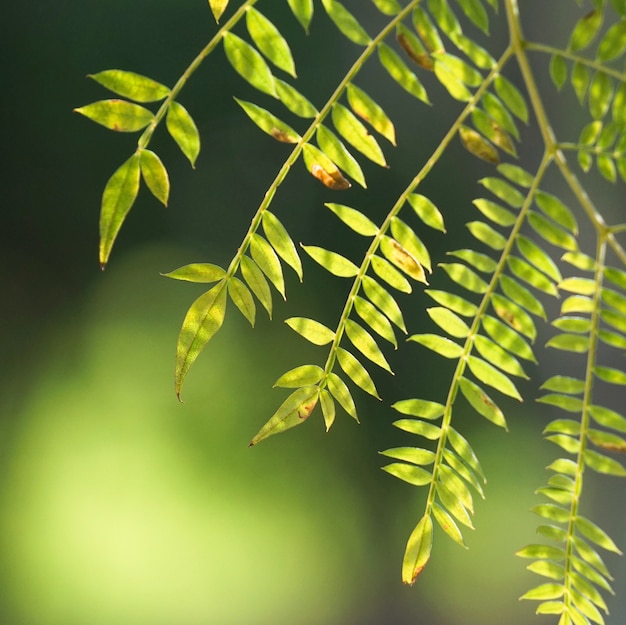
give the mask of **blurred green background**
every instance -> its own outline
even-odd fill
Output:
[[[199,0],[27,1],[11,4],[0,24],[0,48],[3,61],[3,217],[0,271],[3,292],[0,460],[0,624],[5,625],[284,625],[534,624],[533,607],[516,599],[537,581],[512,554],[534,537],[535,518],[528,511],[556,450],[537,439],[548,417],[529,403],[509,408],[510,435],[461,414],[462,429],[479,454],[488,477],[487,502],[477,502],[476,530],[467,536],[468,552],[437,533],[433,560],[413,589],[403,587],[398,576],[405,542],[422,509],[424,494],[382,473],[378,450],[411,442],[389,426],[395,416],[387,404],[416,394],[440,399],[451,371],[444,363],[432,363],[415,344],[390,355],[397,376],[375,376],[385,405],[357,395],[362,425],[341,414],[328,435],[318,414],[302,427],[249,450],[248,441],[285,397],[270,385],[287,369],[325,357],[285,328],[282,319],[303,313],[333,325],[346,287],[305,260],[305,285],[288,275],[288,302],[277,301],[273,324],[260,315],[254,332],[232,306],[224,327],[192,369],[180,405],[173,394],[173,354],[179,323],[199,289],[158,276],[189,261],[228,264],[261,197],[289,148],[271,141],[250,123],[232,101],[233,94],[270,106],[233,74],[219,50],[201,68],[180,97],[200,127],[204,147],[193,172],[162,130],[152,144],[168,167],[174,188],[166,210],[143,190],[120,236],[109,267],[103,274],[97,266],[97,223],[101,190],[114,169],[132,153],[136,137],[113,134],[71,113],[73,108],[109,95],[84,76],[108,68],[130,69],[171,85],[216,29],[206,3]],[[432,109],[417,106],[372,65],[358,83],[378,98],[398,124],[399,147],[387,150],[391,171],[367,167],[369,193],[354,189],[340,198],[314,182],[298,163],[275,199],[274,209],[296,240],[359,254],[362,245],[326,213],[323,201],[345,201],[380,216],[437,144],[457,106],[435,88]],[[352,61],[355,49],[340,42],[320,9],[306,40],[283,2],[263,3],[268,15],[291,37],[302,89],[319,106]],[[450,232],[445,249],[453,248],[473,214],[467,200],[456,202],[449,192],[479,193],[475,180],[490,170],[453,146],[447,159],[427,180],[422,189],[442,204]],[[625,503],[607,479],[588,491],[587,508],[623,547]],[[607,557],[619,596],[609,601],[612,625],[626,620],[626,569],[623,560]],[[567,30],[575,17],[562,20],[557,8],[529,1],[529,26]],[[426,319],[419,295],[406,302],[412,332]],[[425,234],[438,262],[444,253],[442,237]],[[561,111],[557,101],[548,103],[563,124],[578,111]],[[371,32],[375,11],[358,1]],[[535,144],[530,126],[522,159]]]

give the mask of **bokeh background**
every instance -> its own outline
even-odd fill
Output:
[[[26,0],[5,6],[0,24],[3,158],[2,179],[0,440],[0,624],[5,625],[377,625],[534,624],[533,605],[516,599],[537,582],[513,552],[533,540],[537,519],[527,511],[540,500],[532,492],[546,481],[545,467],[558,452],[538,437],[551,414],[528,401],[522,406],[507,404],[510,434],[461,413],[459,426],[478,452],[488,477],[486,502],[477,502],[476,531],[467,533],[468,551],[436,533],[433,559],[413,589],[401,586],[399,571],[406,538],[421,514],[423,493],[382,473],[379,450],[409,442],[390,425],[395,416],[388,403],[414,395],[441,398],[450,375],[447,363],[433,363],[419,347],[409,345],[389,356],[397,376],[376,375],[384,405],[358,394],[361,426],[343,415],[327,435],[318,415],[301,427],[249,450],[248,441],[285,397],[270,386],[286,369],[323,358],[323,352],[298,339],[281,321],[303,313],[333,326],[346,287],[305,260],[305,284],[288,275],[288,302],[277,301],[272,324],[260,312],[255,332],[232,306],[224,327],[193,367],[180,405],[173,392],[174,346],[180,322],[199,289],[158,275],[188,262],[228,264],[261,197],[289,149],[259,132],[232,101],[234,95],[269,105],[233,74],[219,50],[202,66],[180,97],[200,127],[204,147],[194,172],[161,128],[152,144],[169,168],[173,189],[167,210],[143,190],[119,238],[109,268],[102,274],[96,261],[99,199],[107,178],[132,152],[136,138],[112,133],[72,113],[72,108],[109,96],[85,75],[110,68],[130,69],[170,85],[216,30],[206,2],[199,0]],[[458,107],[433,84],[431,109],[417,104],[395,87],[373,63],[358,83],[377,97],[398,124],[399,148],[386,150],[391,170],[365,165],[370,187],[367,194],[355,189],[340,197],[314,182],[298,163],[276,197],[274,209],[296,240],[358,254],[362,244],[322,208],[325,201],[344,201],[381,216],[434,148]],[[355,56],[355,48],[340,41],[319,7],[309,38],[305,38],[283,2],[263,2],[263,9],[291,39],[303,92],[320,106]],[[450,238],[425,233],[436,263],[462,240],[465,222],[476,217],[466,195],[480,192],[476,180],[492,171],[455,146],[422,186],[446,214]],[[624,484],[591,478],[584,505],[621,545],[626,547]],[[565,40],[578,14],[569,15],[573,2],[522,1],[527,30]],[[626,622],[626,567],[623,559],[607,556],[619,596],[608,598],[611,625]],[[586,118],[581,111],[547,85],[548,106],[561,128]],[[420,294],[406,300],[407,319],[413,333],[427,320]],[[537,165],[535,128],[525,128],[520,162],[531,169]],[[613,189],[592,179],[608,209],[623,210],[623,186]],[[346,4],[363,12],[363,23],[374,33],[377,13],[361,0]],[[504,47],[498,17],[493,26],[495,46]],[[551,375],[559,364],[553,357],[537,375]],[[521,386],[533,398],[538,382]]]

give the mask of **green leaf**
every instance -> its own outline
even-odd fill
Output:
[[[371,237],[375,236],[379,230],[377,225],[361,212],[353,208],[344,205],[333,203],[326,203],[325,206],[331,210],[340,220],[353,230],[362,236]]]
[[[407,415],[419,417],[430,420],[435,420],[439,418],[444,414],[445,406],[439,403],[425,400],[412,399],[398,401],[392,404],[392,408],[401,413]]]
[[[318,143],[323,152],[343,170],[348,175],[364,188],[367,186],[363,172],[358,162],[342,142],[331,130],[320,124],[317,128],[316,135]]]
[[[626,315],[619,313],[615,311],[605,310],[601,310],[600,314],[604,321],[618,330],[622,332],[626,332]]]
[[[334,401],[330,393],[326,389],[322,389],[320,395],[320,402],[323,414],[326,429],[327,433],[334,422],[336,413]]]
[[[466,102],[471,99],[472,93],[457,75],[443,59],[445,58],[445,53],[433,53],[434,63],[434,71],[435,75],[439,81],[445,88],[451,97],[462,102]]]
[[[418,6],[417,5],[413,11],[413,24],[420,37],[430,52],[445,51],[445,48],[443,42],[440,37],[437,29],[432,22],[425,10]]]
[[[562,260],[584,271],[593,271],[595,268],[595,260],[586,254],[579,251],[575,252],[567,252],[562,256]]]
[[[541,504],[533,507],[530,511],[544,518],[549,519],[558,523],[564,524],[568,522],[570,517],[570,511],[554,504]]]
[[[396,139],[395,128],[392,122],[384,111],[369,95],[352,83],[349,83],[346,90],[349,104],[355,114],[368,123],[378,132],[388,140],[392,145],[396,146]]]
[[[420,448],[410,447],[398,447],[380,452],[382,455],[420,466],[426,466],[432,464],[436,458],[436,454],[432,451]]]
[[[332,274],[341,277],[349,278],[358,275],[358,267],[353,263],[344,257],[336,253],[317,246],[306,246],[302,245],[303,249],[319,264]]]
[[[402,23],[396,25],[396,38],[400,46],[411,60],[415,62],[418,66],[431,72],[434,66],[432,57],[419,38],[416,34]]]
[[[468,229],[475,238],[492,249],[499,251],[503,250],[507,243],[507,239],[486,223],[479,221],[472,222],[468,222],[466,225]]]
[[[337,359],[342,369],[349,378],[358,386],[371,395],[380,400],[380,397],[377,391],[374,383],[371,377],[363,365],[349,352],[341,348],[337,348]]]
[[[454,40],[455,36],[462,33],[461,27],[457,19],[446,0],[429,0],[428,7],[439,27],[451,40]]]
[[[180,149],[190,162],[192,167],[195,167],[195,163],[200,151],[200,139],[198,130],[192,118],[184,107],[176,101],[171,101],[166,117],[166,126],[169,133]]]
[[[534,176],[519,166],[509,163],[503,163],[497,167],[498,172],[514,183],[526,188],[530,188],[534,180]]]
[[[580,104],[583,103],[589,83],[590,77],[589,71],[585,65],[577,61],[573,66],[570,80]]]
[[[591,320],[585,317],[569,316],[562,316],[554,321],[552,324],[556,327],[567,332],[578,333],[582,334],[587,333],[591,330]]]
[[[513,156],[517,156],[517,151],[514,142],[507,132],[490,116],[486,112],[476,107],[472,112],[472,120],[475,127],[480,133],[496,146]]]
[[[467,361],[471,372],[482,382],[494,388],[504,394],[514,398],[521,402],[522,398],[512,381],[505,375],[496,369],[495,367],[484,360],[473,356],[469,356]]]
[[[519,357],[532,362],[537,362],[531,348],[528,344],[518,333],[502,322],[495,318],[489,315],[485,315],[480,319],[484,328],[489,335],[495,342]]]
[[[255,445],[261,441],[272,435],[280,433],[286,430],[301,424],[309,417],[317,404],[319,399],[320,389],[316,386],[307,386],[294,391],[281,405],[278,409],[255,436],[250,443],[249,446]]]
[[[571,211],[555,196],[538,190],[534,198],[536,203],[545,215],[549,217],[561,226],[569,231],[573,234],[577,234],[578,228],[576,220]]]
[[[604,73],[599,71],[594,75],[589,88],[589,106],[591,114],[594,119],[600,119],[604,117],[608,111],[610,106],[613,94],[613,84],[610,78]]]
[[[254,326],[256,313],[256,307],[251,293],[247,287],[237,277],[231,277],[228,283],[228,292],[233,302],[252,326]]]
[[[430,255],[427,248],[421,240],[409,226],[397,217],[393,217],[391,221],[391,234],[428,272],[432,272]]]
[[[265,132],[277,140],[284,143],[297,143],[300,139],[298,133],[285,123],[265,109],[249,102],[234,98],[254,123]]]
[[[541,389],[571,394],[579,394],[583,392],[585,387],[584,381],[576,378],[565,376],[553,376],[547,380],[541,385]]]
[[[540,544],[531,544],[518,551],[515,555],[524,558],[545,559],[559,561],[564,560],[566,556],[566,550],[552,546]]]
[[[310,173],[327,187],[334,190],[345,190],[351,187],[350,183],[341,173],[333,161],[323,152],[312,144],[305,143],[302,150],[304,163],[307,169]]]
[[[452,427],[448,431],[448,439],[454,449],[467,465],[480,476],[482,480],[486,482],[486,479],[483,472],[477,457],[467,440]]]
[[[169,278],[186,281],[200,283],[209,283],[216,282],[222,279],[226,273],[224,269],[216,265],[208,263],[193,263],[181,267],[173,271],[162,275]]]
[[[359,351],[370,360],[382,368],[393,374],[393,373],[388,363],[373,337],[360,325],[351,319],[347,319],[345,323],[345,331],[348,338]]]
[[[599,10],[592,10],[578,20],[569,40],[568,49],[572,51],[579,51],[589,46],[597,34],[602,25],[603,17],[603,12]]]
[[[506,372],[528,380],[528,377],[519,363],[516,358],[511,355],[498,344],[481,335],[476,335],[474,339],[474,345],[479,353],[484,359]]]
[[[332,110],[332,120],[338,132],[342,135],[344,139],[365,156],[380,166],[387,167],[384,155],[379,145],[374,137],[369,133],[367,129],[350,110],[339,103],[334,103]]]
[[[535,325],[531,317],[519,306],[507,298],[502,296],[494,292],[491,299],[491,303],[494,310],[499,317],[514,329],[529,338],[531,342],[534,342],[536,335],[536,330]]]
[[[433,299],[438,303],[453,311],[460,315],[468,317],[474,317],[478,309],[474,304],[459,296],[443,291],[439,290],[425,289],[424,293],[428,294]]]
[[[454,44],[478,67],[482,69],[491,70],[497,63],[490,53],[471,39],[462,35],[456,35],[455,37]]]
[[[475,474],[455,452],[450,449],[444,449],[443,455],[446,462],[469,484],[476,490],[483,499],[485,498],[483,488],[479,479]]]
[[[564,351],[568,351],[576,353],[586,353],[589,349],[589,338],[590,337],[567,333],[555,335],[546,343],[546,347],[552,347]]]
[[[240,267],[242,275],[245,281],[267,311],[270,318],[272,314],[272,299],[269,285],[263,273],[256,263],[248,256],[242,255]]]
[[[537,402],[558,407],[566,411],[579,414],[583,408],[583,402],[579,398],[553,393],[537,398]]]
[[[371,40],[369,36],[356,19],[341,3],[336,0],[322,0],[322,3],[328,15],[342,33],[350,40],[359,45],[368,45]]]
[[[397,343],[393,329],[390,322],[386,316],[381,312],[369,301],[358,296],[354,297],[354,307],[357,313],[362,320],[379,335],[384,338],[397,348]]]
[[[528,123],[528,109],[524,98],[516,87],[507,79],[501,75],[496,75],[494,82],[495,90],[498,96],[510,111],[523,122]]]
[[[378,277],[379,277],[392,287],[404,293],[412,293],[412,287],[406,278],[387,260],[376,255],[374,255],[371,260],[371,267]]]
[[[387,235],[382,235],[380,242],[380,249],[387,260],[414,280],[427,284],[424,269],[410,252],[399,243]],[[375,256],[372,260],[374,270],[377,271],[376,264],[381,265]],[[398,278],[396,283],[402,282],[403,286],[400,290],[404,290],[406,286],[403,279],[402,281]],[[382,279],[389,280],[381,275]],[[387,275],[386,269],[384,274]]]
[[[427,92],[422,84],[417,77],[407,66],[397,53],[393,49],[383,42],[378,45],[378,54],[380,62],[389,74],[399,85],[416,98],[426,103],[429,103]]]
[[[474,513],[473,500],[471,493],[465,482],[459,477],[453,469],[446,465],[444,464],[438,466],[438,475],[440,483],[444,484],[447,488],[456,498],[461,504],[465,508],[472,514]]]
[[[120,96],[139,102],[143,103],[160,101],[169,95],[170,89],[166,86],[145,76],[133,72],[121,70],[107,70],[88,76],[106,88]]]
[[[216,22],[219,22],[220,17],[226,9],[229,3],[229,0],[209,0],[209,5],[215,18]]]
[[[470,329],[469,327],[460,317],[450,310],[444,307],[433,307],[426,310],[428,314],[434,322],[446,332],[452,336],[460,338],[465,338],[469,335]]]
[[[545,320],[547,317],[543,306],[539,300],[535,298],[533,294],[516,280],[504,274],[499,279],[501,289],[506,296],[523,308]]]
[[[595,280],[586,278],[578,278],[574,277],[572,278],[566,278],[559,283],[558,288],[564,291],[575,293],[581,295],[592,295],[596,290],[596,284]]]
[[[593,405],[588,409],[595,422],[605,427],[621,432],[626,433],[626,419],[620,414],[613,410],[597,405]]]
[[[469,19],[480,29],[486,34],[488,34],[489,26],[489,19],[486,11],[480,0],[456,0],[460,7]]]
[[[599,554],[582,539],[577,536],[572,536],[572,542],[576,550],[584,562],[591,565],[593,567],[601,574],[611,579],[609,572]],[[575,559],[574,562],[576,564]]]
[[[538,290],[558,298],[558,292],[556,286],[551,280],[524,260],[514,256],[507,257],[507,264],[514,275],[521,280],[529,284]]]
[[[479,133],[470,128],[462,125],[459,129],[459,137],[464,148],[477,157],[491,164],[498,164],[500,160],[498,153],[493,145]]]
[[[99,259],[102,269],[106,266],[114,242],[125,218],[134,203],[139,191],[140,177],[139,153],[136,153],[123,163],[109,179],[105,187],[102,198],[99,227],[100,227]]]
[[[593,368],[594,375],[600,379],[608,383],[622,385],[626,385],[626,374],[624,371],[614,368],[597,366]]]
[[[444,507],[459,521],[468,527],[473,528],[472,522],[467,510],[465,508],[447,486],[444,482],[439,481],[436,485],[436,492],[443,507]]]
[[[300,117],[305,118],[315,118],[318,112],[311,102],[297,90],[292,86],[274,76],[275,87],[278,97],[288,110]]]
[[[516,139],[519,140],[520,136],[518,128],[512,115],[502,101],[495,95],[488,91],[484,93],[482,100],[482,104],[486,111],[498,124],[502,128]]]
[[[488,284],[473,271],[465,265],[458,263],[441,263],[439,266],[447,273],[450,278],[460,286],[472,292],[481,294],[486,292],[488,288]]]
[[[598,61],[610,61],[624,54],[626,50],[626,21],[622,19],[614,24],[609,28],[599,44],[596,57]]]
[[[398,4],[397,0],[373,0],[375,5],[383,14],[391,16],[396,15],[402,10],[402,7]]]
[[[417,334],[409,337],[409,340],[419,343],[431,350],[446,358],[459,358],[463,352],[462,347],[449,339],[440,336],[435,334]]]
[[[516,238],[516,244],[519,250],[528,261],[554,281],[559,282],[562,280],[562,275],[556,264],[547,252],[546,252],[531,240],[519,234]]]
[[[433,534],[432,521],[429,515],[424,515],[411,534],[408,541],[403,561],[402,570],[402,582],[412,585],[424,568],[429,560],[432,548],[432,538]]]
[[[277,93],[274,78],[269,67],[261,55],[255,48],[239,37],[231,32],[225,32],[223,36],[224,50],[229,62],[241,77],[254,87],[262,92],[277,98]]]
[[[501,178],[497,177],[486,177],[479,180],[480,184],[490,191],[497,197],[508,204],[513,208],[520,208],[524,202],[524,196],[513,186]]]
[[[429,440],[438,440],[441,435],[441,428],[432,424],[420,420],[412,419],[403,419],[393,422],[393,425],[404,431],[426,438]]]
[[[283,297],[285,300],[285,287],[281,264],[279,258],[270,244],[260,235],[255,233],[251,235],[250,244],[250,250],[252,258],[262,271],[268,278]]]
[[[381,467],[381,468],[388,473],[414,486],[423,486],[431,482],[431,474],[427,471],[417,466],[404,463],[394,463]]]
[[[570,419],[558,419],[550,422],[544,429],[544,433],[556,432],[578,437],[580,436],[581,428],[581,422]],[[560,479],[570,479],[562,475]],[[580,402],[579,398],[568,398],[571,399],[575,399]]]
[[[316,321],[308,318],[300,317],[292,317],[285,320],[286,324],[303,337],[310,342],[316,345],[324,345],[332,342],[335,337],[335,333],[327,327]]]
[[[473,203],[483,215],[498,225],[508,227],[512,225],[516,222],[517,218],[515,214],[494,202],[486,199],[473,199]]]
[[[591,541],[609,551],[622,555],[621,551],[607,533],[590,520],[581,516],[577,516],[575,522],[576,529],[584,536]]]
[[[485,392],[476,384],[465,377],[461,377],[459,381],[459,388],[466,399],[475,410],[484,417],[493,423],[505,429],[508,429],[504,415],[501,410]]]
[[[557,599],[563,596],[565,589],[562,584],[550,583],[545,583],[529,591],[520,597],[520,599],[537,600]]]
[[[88,118],[97,123],[117,132],[135,132],[145,127],[153,121],[154,117],[152,112],[144,107],[124,100],[114,99],[109,100],[103,100],[74,109],[74,111]]]
[[[311,20],[314,13],[314,7],[313,0],[288,0],[288,3],[293,13],[302,26],[304,30],[308,33]]]
[[[170,187],[168,173],[159,157],[152,151],[145,149],[139,150],[140,162],[140,168],[143,179],[150,190],[155,197],[166,206],[168,202]]]
[[[271,245],[277,253],[296,273],[301,281],[303,276],[302,265],[294,243],[286,230],[282,224],[274,214],[267,210],[263,213],[262,222],[264,232]]]
[[[195,300],[189,309],[184,319],[177,342],[175,376],[175,387],[176,393],[179,399],[183,382],[191,366],[207,343],[221,328],[225,315],[227,300],[227,291],[225,283],[222,281]]]
[[[294,388],[299,388],[305,386],[311,386],[316,384],[322,379],[324,372],[322,368],[316,365],[303,365],[292,369],[284,374],[274,383],[273,387]]]
[[[558,54],[554,54],[551,58],[550,67],[550,75],[553,82],[557,88],[557,90],[560,90],[566,81],[568,73],[567,66],[564,57]]]
[[[531,563],[525,569],[537,574],[551,579],[560,580],[564,578],[565,570],[563,566],[554,562],[543,560]],[[544,614],[560,613],[563,609],[563,604],[560,602],[546,602],[540,605],[541,611],[537,608],[537,613]],[[549,607],[545,604],[552,604],[556,607]]]
[[[411,206],[417,215],[423,222],[427,226],[445,233],[446,231],[443,217],[440,211],[430,199],[423,195],[415,193],[408,194],[408,200]]]
[[[249,7],[246,13],[246,24],[249,34],[257,47],[266,58],[270,60],[275,66],[296,78],[295,64],[288,44],[274,24],[266,17],[253,7]]]
[[[352,397],[348,388],[341,378],[335,373],[332,372],[328,374],[327,383],[328,389],[332,395],[347,413],[358,422],[358,418],[355,405]]]
[[[369,300],[383,312],[392,323],[393,323],[405,333],[407,332],[401,310],[393,297],[375,280],[366,274],[363,278],[363,288],[365,293]]]
[[[585,464],[595,471],[602,474],[624,477],[626,476],[626,468],[619,462],[603,454],[590,450],[586,450],[584,453]]]

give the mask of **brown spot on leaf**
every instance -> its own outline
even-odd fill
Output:
[[[274,127],[270,132],[271,136],[280,142],[287,143],[297,143],[297,138],[290,134],[284,131]]]
[[[406,36],[401,33],[399,33],[397,37],[398,42],[409,58],[414,61],[417,65],[427,70],[432,71],[434,66],[434,64],[429,54],[416,50]]]
[[[350,183],[341,173],[338,169],[331,172],[329,172],[320,165],[316,163],[312,165],[311,172],[312,175],[319,180],[327,187],[333,190],[345,190],[351,187]]]

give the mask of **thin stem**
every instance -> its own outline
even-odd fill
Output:
[[[138,142],[138,149],[142,149],[147,147],[155,130],[167,112],[171,103],[172,103],[186,84],[189,79],[202,63],[205,59],[221,41],[225,33],[230,31],[235,25],[245,14],[249,7],[255,4],[259,0],[246,0],[237,10],[223,25],[209,42],[194,59],[181,75],[167,97],[161,105],[150,124],[142,134]]]
[[[426,177],[442,156],[461,126],[480,100],[495,78],[512,55],[512,48],[505,51],[449,129],[441,141],[423,166],[400,195],[384,220],[365,254],[364,259],[355,278],[351,289],[347,297],[345,306],[338,322],[334,340],[331,346],[328,358],[325,367],[325,375],[324,380],[333,367],[337,348],[342,338],[346,322],[351,312],[355,298],[361,287],[363,279],[369,267],[372,258],[377,250],[393,219],[405,205],[409,196]]]

